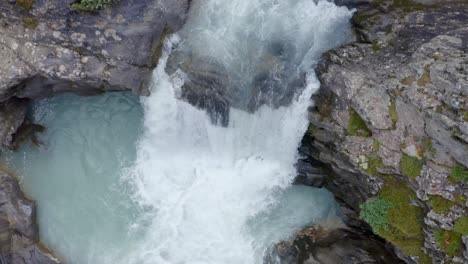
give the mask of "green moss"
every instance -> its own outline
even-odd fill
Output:
[[[467,235],[468,235],[468,216],[463,216],[456,220],[454,226],[454,231],[464,236]]]
[[[463,120],[468,122],[468,111],[465,111],[463,115]]]
[[[418,85],[421,86],[425,86],[427,84],[433,83],[432,82],[430,75],[430,66],[432,65],[427,65],[424,67],[424,71],[421,77],[420,78],[417,82]]]
[[[367,160],[367,167],[366,172],[370,175],[376,176],[379,175],[378,168],[382,168],[385,167],[381,158],[382,157],[380,157],[376,155],[368,155],[370,156],[366,156]]]
[[[410,178],[410,179],[414,179],[418,176],[420,175],[422,169],[423,163],[422,161],[415,157],[412,157],[405,154],[403,154],[401,158],[400,164],[401,168],[402,174]]]
[[[374,52],[378,52],[378,51],[382,50],[382,48],[380,44],[376,41],[375,40],[372,44],[372,49]]]
[[[439,229],[435,231],[435,238],[438,246],[445,251],[448,255],[453,257],[456,256],[460,256],[462,251],[462,235],[459,233],[452,231],[451,231]]]
[[[104,8],[117,1],[118,0],[82,0],[73,4],[70,6],[74,9],[81,11],[95,11]]]
[[[377,151],[381,148],[380,147],[381,143],[377,140],[374,140],[373,145],[374,150]]]
[[[389,111],[390,116],[392,123],[392,128],[395,129],[396,129],[396,125],[398,121],[398,114],[396,108],[396,100],[395,98],[391,98],[390,102]]]
[[[467,200],[466,196],[462,195],[454,195],[455,201],[458,204],[462,206],[464,206],[465,205]]]
[[[22,21],[24,26],[31,29],[35,29],[39,24],[39,21],[32,17],[28,17],[30,16],[26,17],[23,17]]]
[[[430,259],[422,250],[424,243],[424,235],[422,226],[424,215],[422,208],[413,205],[412,201],[418,199],[412,190],[408,188],[404,182],[398,182],[391,179],[387,179],[383,188],[378,197],[387,201],[391,204],[387,214],[388,228],[379,230],[377,233],[378,234],[390,242],[398,246],[406,256],[418,256],[420,263],[431,263]]]
[[[351,108],[349,114],[348,131],[349,135],[354,136],[369,137],[373,134],[371,132],[364,121],[355,110]]]
[[[460,182],[467,183],[468,181],[468,171],[464,166],[460,165],[456,165],[452,167],[451,173],[449,177],[449,180],[454,183]]]
[[[449,213],[451,209],[456,203],[449,200],[444,199],[442,196],[436,195],[430,195],[429,198],[429,202],[431,206],[433,211],[439,214],[445,214]]]
[[[393,205],[388,200],[381,198],[373,198],[375,199],[370,199],[364,203],[361,207],[360,218],[369,224],[375,233],[380,233],[385,230],[388,230],[390,227],[388,220],[388,212]]]
[[[25,12],[29,12],[31,9],[35,1],[36,0],[16,0],[16,4],[15,5],[20,8],[24,10]]]

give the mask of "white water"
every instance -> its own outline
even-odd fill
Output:
[[[231,0],[194,0],[187,24],[173,39],[180,49],[204,57],[211,56],[228,70],[232,92],[241,100],[250,96],[252,81],[262,66],[271,46],[282,45],[281,57],[268,62],[272,77],[278,72],[293,76],[307,71],[307,86],[297,92],[290,106],[274,109],[264,105],[253,114],[231,108],[228,127],[213,126],[206,113],[178,99],[183,75],[168,76],[163,69],[172,44],[168,43],[159,67],[155,71],[151,97],[142,99],[144,110],[144,124],[140,127],[141,113],[137,102],[126,95],[107,95],[88,98],[65,96],[39,101],[34,108],[34,120],[49,127],[42,139],[46,145],[39,148],[28,146],[7,155],[10,164],[17,172],[27,193],[38,202],[38,218],[42,240],[68,263],[115,264],[199,264],[261,263],[264,253],[271,244],[286,238],[306,225],[337,216],[333,197],[325,190],[290,185],[295,175],[294,165],[297,159],[297,147],[307,126],[306,109],[311,104],[309,97],[319,86],[312,69],[322,52],[350,39],[349,19],[352,12],[323,1],[316,4],[310,0]]]
[[[348,39],[350,11],[321,0],[317,5],[311,0],[291,1],[202,0],[195,1],[185,28],[165,46],[166,50],[153,76],[152,95],[144,101],[145,115],[144,134],[138,145],[137,158],[133,173],[128,176],[136,190],[135,200],[148,210],[149,227],[135,254],[129,259],[133,263],[226,263],[261,263],[268,241],[264,241],[249,229],[248,222],[259,214],[267,212],[278,203],[282,194],[294,178],[298,145],[307,127],[306,109],[311,103],[309,98],[319,86],[312,69],[320,53]],[[287,63],[278,63],[276,67],[292,67],[285,72],[307,70],[307,86],[296,94],[290,106],[276,109],[264,106],[252,114],[231,108],[228,127],[214,126],[205,112],[197,109],[177,98],[183,82],[183,74],[167,75],[164,70],[168,55],[175,42],[182,41],[178,49],[189,49],[193,54],[203,57],[211,56],[226,67],[231,77],[246,78],[241,84],[248,85],[251,77],[250,71],[262,64],[255,52],[261,54],[272,41],[285,42],[293,46],[285,53],[292,53]],[[324,217],[323,211],[309,212],[309,218],[294,224],[288,231],[296,230],[308,222]],[[241,86],[241,93],[250,94],[251,87]]]

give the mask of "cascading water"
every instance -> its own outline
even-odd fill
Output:
[[[21,176],[26,192],[38,201],[41,239],[69,263],[198,264],[261,263],[266,251],[273,243],[286,238],[308,224],[337,216],[333,196],[325,190],[290,185],[296,174],[294,165],[298,157],[297,148],[307,126],[306,110],[312,94],[320,86],[312,70],[321,53],[350,39],[350,11],[326,1],[298,0],[193,0],[188,20],[183,29],[168,40],[158,66],[154,72],[151,97],[142,99],[144,119],[140,135],[140,113],[137,103],[130,96],[108,95],[87,99],[65,96],[38,102],[34,107],[34,120],[47,126],[48,130],[42,138],[46,147],[24,147],[18,152],[8,154],[8,162]],[[214,109],[198,109],[185,101],[184,92],[186,82],[195,76],[189,66],[196,58],[220,68],[213,74],[224,73],[222,94],[230,106],[226,126],[217,125],[209,115]]]
[[[130,180],[136,188],[136,198],[144,207],[149,208],[149,227],[136,253],[132,258],[138,263],[260,263],[266,248],[265,242],[249,231],[249,220],[275,206],[284,191],[294,179],[298,145],[307,126],[306,109],[310,103],[309,99],[319,85],[312,70],[315,61],[322,52],[349,39],[349,25],[350,11],[325,1],[315,2],[310,0],[292,1],[261,0],[257,1],[233,0],[195,1],[185,27],[167,43],[165,53],[153,75],[152,95],[144,100],[145,112],[145,132],[138,145],[137,159]],[[269,104],[261,105],[253,114],[233,108],[229,109],[229,121],[226,127],[214,125],[206,113],[179,99],[187,71],[177,70],[170,76],[166,73],[165,68],[169,53],[175,42],[181,42],[175,52],[183,51],[194,57],[209,58],[225,68],[228,76],[227,94],[235,93],[231,102],[242,107],[255,89],[252,85],[260,67],[266,68],[268,78],[306,72],[306,86],[295,92],[289,105],[272,108]],[[262,60],[271,49],[271,45],[280,47],[281,51],[276,53],[279,59],[272,58],[268,63]],[[270,97],[278,93],[267,93],[276,87],[269,86],[266,94]]]

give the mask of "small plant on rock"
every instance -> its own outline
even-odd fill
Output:
[[[82,0],[72,4],[71,7],[77,10],[82,11],[95,11],[104,8],[109,5],[117,1],[115,0]]]

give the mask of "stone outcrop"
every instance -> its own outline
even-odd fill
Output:
[[[36,212],[35,203],[24,196],[15,178],[6,172],[0,171],[0,263],[30,264],[32,263],[49,264],[60,263],[59,260],[55,259],[47,249],[39,244],[38,228],[35,222]]]
[[[0,2],[0,56],[3,60],[0,66],[0,103],[12,97],[33,98],[40,96],[49,96],[54,93],[68,91],[85,94],[107,91],[131,90],[140,93],[145,93],[149,83],[152,70],[157,63],[161,52],[163,35],[177,30],[182,26],[189,7],[189,0],[177,0],[165,1],[155,0],[143,1],[137,0],[117,1],[109,8],[92,13],[78,12],[70,7],[74,0],[55,1],[14,0]]]
[[[468,3],[464,1],[391,1],[361,1],[353,20],[358,41],[326,53],[316,72],[322,84],[320,92],[313,97],[317,104],[310,112],[310,126],[300,150],[304,157],[298,164],[299,173],[298,182],[327,188],[333,192],[351,218],[356,218],[358,214],[369,223],[374,232],[396,246],[397,252],[406,262],[429,263],[467,263],[468,207],[467,203],[468,185]]]

